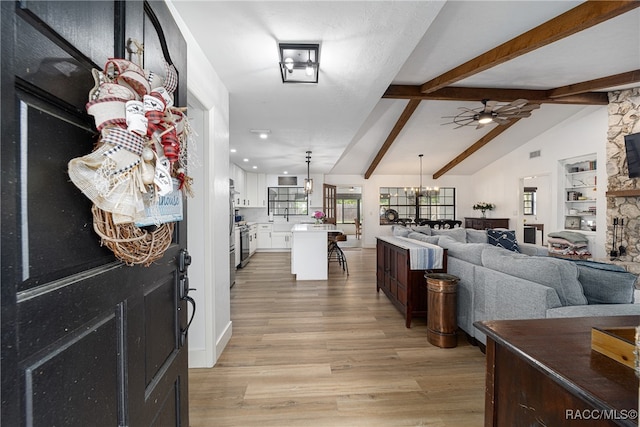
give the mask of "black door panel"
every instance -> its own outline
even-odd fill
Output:
[[[149,46],[144,54],[144,67],[164,76],[164,60],[173,62],[180,78],[176,99],[177,106],[186,106],[186,45],[164,2],[70,1],[0,2],[1,16],[2,140],[0,158],[2,165],[1,243],[2,391],[2,423],[10,426],[91,425],[188,425],[187,351],[180,334],[186,326],[187,308],[179,289],[179,253],[186,245],[186,220],[176,224],[173,240],[164,257],[147,267],[129,267],[120,262],[101,243],[93,228],[90,201],[70,182],[67,172],[68,160],[90,153],[98,137],[92,118],[85,111],[89,90],[93,87],[92,68],[101,68],[109,57],[126,57],[126,41],[131,38]]]

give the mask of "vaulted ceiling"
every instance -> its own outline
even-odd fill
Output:
[[[230,155],[231,161],[252,172],[306,174],[305,151],[312,150],[311,173],[354,174],[369,177],[374,174],[418,174],[418,154],[425,153],[424,172],[437,178],[445,174],[468,175],[584,109],[599,108],[607,102],[606,91],[640,85],[640,2],[624,1],[463,1],[433,2],[351,1],[214,2],[174,0],[176,8],[198,41],[230,93],[230,146],[238,151]],[[520,98],[542,104],[530,117],[514,121],[507,125],[467,126],[457,129],[442,117],[456,115],[461,107],[472,109],[480,107],[482,98],[505,102]],[[315,85],[284,85],[279,76],[277,43],[281,42],[321,42],[319,84]],[[270,129],[269,139],[260,140],[251,129]]]

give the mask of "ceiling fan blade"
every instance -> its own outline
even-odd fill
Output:
[[[510,122],[510,120],[500,117],[494,117],[494,122],[498,123],[496,124],[504,125]]]
[[[540,107],[540,105],[538,104],[529,104],[520,108],[520,111],[530,111],[541,108]]]
[[[497,104],[497,101],[491,100],[490,100],[486,102],[484,110],[486,112],[493,112]]]
[[[509,104],[509,105],[519,107],[526,105],[529,102],[525,99],[517,99]]]
[[[510,109],[516,108],[520,108],[528,103],[529,102],[525,99],[517,99],[517,100],[499,107],[494,111],[497,112],[501,112]]]

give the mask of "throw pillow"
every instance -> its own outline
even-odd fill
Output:
[[[486,230],[466,229],[467,243],[487,243],[487,234]]]
[[[604,268],[598,263],[586,264],[578,263],[577,265],[579,274],[578,279],[582,285],[586,297],[589,304],[621,304],[634,302],[634,289],[637,278],[634,274],[623,271],[616,271],[610,268]]]
[[[514,230],[507,230],[487,229],[487,243],[499,247],[515,252],[520,253]]]
[[[408,235],[411,231],[410,229],[403,226],[393,225],[392,226],[392,235],[395,236],[403,237],[407,237]]]
[[[410,232],[407,237],[411,239],[412,239],[423,242],[436,245],[438,244],[439,237],[437,236],[430,236],[417,232]]]
[[[430,236],[432,235],[431,231],[431,227],[427,226],[417,226],[412,229],[416,232],[417,232]]]
[[[452,229],[432,229],[431,231],[432,235],[436,236],[448,236],[461,243],[466,243],[466,230],[463,228],[456,228]]]

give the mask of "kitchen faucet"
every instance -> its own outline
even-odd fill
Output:
[[[285,215],[284,213],[287,223],[289,220],[288,208],[286,208],[284,209]]]

